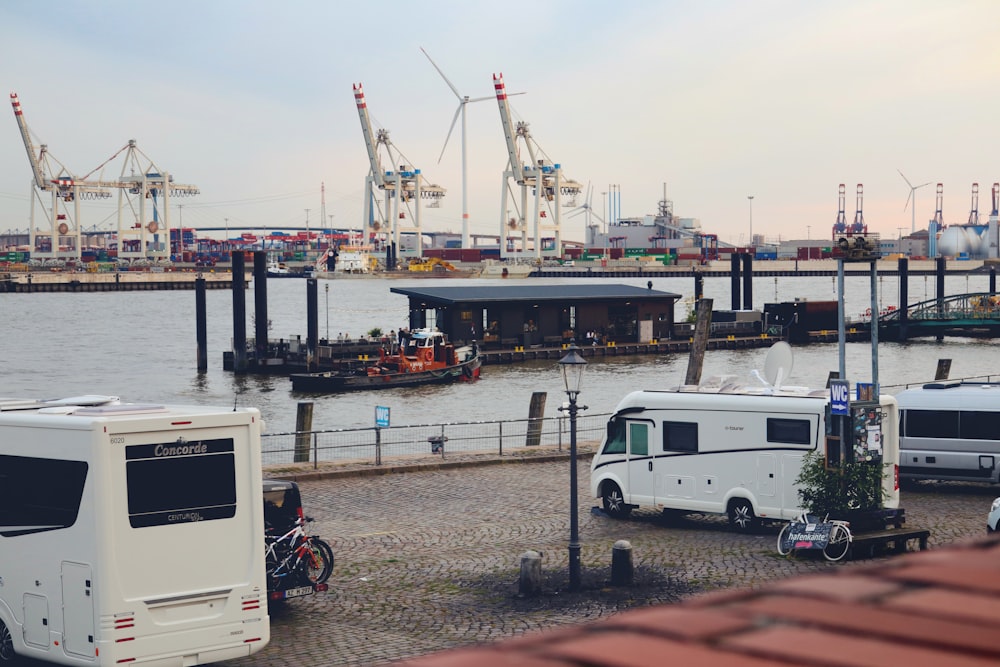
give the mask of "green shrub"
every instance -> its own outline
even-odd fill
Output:
[[[802,506],[807,512],[821,516],[830,515],[843,515],[851,511],[869,511],[881,509],[886,496],[883,486],[883,466],[881,461],[848,463],[841,468],[827,468],[824,455],[818,451],[807,454],[797,480],[798,493]]]

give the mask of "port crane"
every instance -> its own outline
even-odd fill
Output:
[[[581,184],[562,176],[561,165],[548,159],[533,140],[526,122],[520,121],[515,124],[512,119],[502,73],[492,76],[508,151],[508,164],[503,176],[500,234],[500,254],[502,258],[526,257],[528,253],[528,230],[530,225],[533,236],[535,261],[548,257],[562,258],[561,212],[563,195],[568,197],[567,205],[575,205],[573,198],[581,192]],[[530,219],[528,218],[529,192],[533,195]],[[524,146],[528,160],[522,161],[520,144]],[[554,237],[550,243],[543,238],[543,233],[551,233]],[[519,198],[515,198],[515,190],[519,190]]]
[[[943,214],[943,183],[937,183],[936,188],[936,194],[935,213],[934,218],[929,221],[928,240],[928,257],[932,258],[936,258],[938,254],[937,246],[938,234],[944,229]]]
[[[992,200],[991,212],[989,217],[987,231],[988,247],[987,256],[990,258],[997,258],[1000,254],[1000,229],[998,229],[1000,214],[1000,182],[995,182],[992,186],[991,196]]]
[[[170,260],[169,201],[172,197],[194,196],[200,193],[196,186],[176,184],[171,176],[157,167],[138,147],[135,140],[131,140],[95,169],[82,176],[75,175],[49,153],[47,145],[41,144],[37,154],[17,94],[11,92],[11,103],[33,173],[29,235],[32,258],[43,260],[80,260],[83,247],[81,200],[108,200],[118,191],[117,222],[118,258],[132,260]],[[119,178],[107,180],[96,174],[120,157],[123,163]],[[41,228],[36,224],[36,207],[43,211],[45,227]]]
[[[399,256],[422,257],[421,212],[423,200],[428,200],[428,207],[437,207],[447,191],[439,185],[425,183],[421,170],[413,167],[391,141],[388,130],[383,128],[374,131],[370,120],[362,83],[352,86],[359,115],[370,164],[370,169],[366,182],[363,229],[365,243],[377,233],[384,233],[392,244],[390,263],[394,264],[397,251]],[[404,252],[400,245],[400,237],[403,232],[415,234],[415,244]],[[384,193],[384,211],[379,209],[375,196],[375,188]],[[410,224],[405,224],[404,220],[411,220]],[[383,164],[391,165],[387,170]]]

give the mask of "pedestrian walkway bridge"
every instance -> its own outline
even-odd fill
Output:
[[[905,312],[905,319],[899,309],[889,309],[879,314],[879,339],[902,340],[915,337],[944,336],[990,337],[1000,336],[1000,293],[979,292],[932,299],[910,305]]]

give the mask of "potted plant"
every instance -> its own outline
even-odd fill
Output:
[[[824,455],[818,451],[807,454],[797,479],[799,497],[803,508],[809,513],[817,516],[849,521],[855,531],[871,530],[884,527],[885,519],[883,507],[886,495],[883,485],[883,466],[881,461],[851,461],[838,468],[827,466]]]

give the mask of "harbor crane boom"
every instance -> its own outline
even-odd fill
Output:
[[[515,124],[512,118],[502,73],[492,76],[508,153],[508,165],[503,175],[503,189],[500,228],[500,253],[502,258],[528,256],[528,226],[532,228],[534,247],[534,260],[539,261],[544,257],[562,258],[561,212],[563,195],[571,198],[567,205],[574,205],[573,199],[582,189],[579,183],[562,176],[561,165],[547,159],[530,134],[528,123],[520,121]],[[533,210],[529,221],[528,216],[528,200],[529,188],[533,197]],[[509,217],[508,206],[512,203],[517,217]],[[520,145],[524,146],[528,160],[522,161]],[[514,196],[513,182],[519,190],[519,202]],[[551,232],[553,237],[543,239],[542,232]]]
[[[46,190],[51,187],[46,178],[43,172],[40,159],[36,154],[27,124],[24,119],[18,96],[15,92],[11,92],[10,97],[13,110],[22,138],[32,170],[35,186],[41,190]],[[43,144],[43,151],[45,147]]]
[[[396,254],[414,257],[422,256],[421,213],[423,200],[430,200],[428,206],[436,208],[447,191],[439,185],[425,183],[421,170],[412,167],[389,139],[389,131],[383,128],[373,132],[362,83],[352,85],[369,159],[370,167],[366,182],[366,192],[362,226],[365,244],[376,233],[383,231],[391,241],[389,268],[394,268]],[[375,188],[384,192],[384,215],[385,229],[382,231],[382,221],[375,218],[373,207]],[[403,250],[400,244],[400,236],[402,232],[412,233],[416,240],[411,247]],[[404,226],[411,202],[416,212],[410,215],[411,225]],[[389,169],[383,168],[380,152],[384,152]]]

